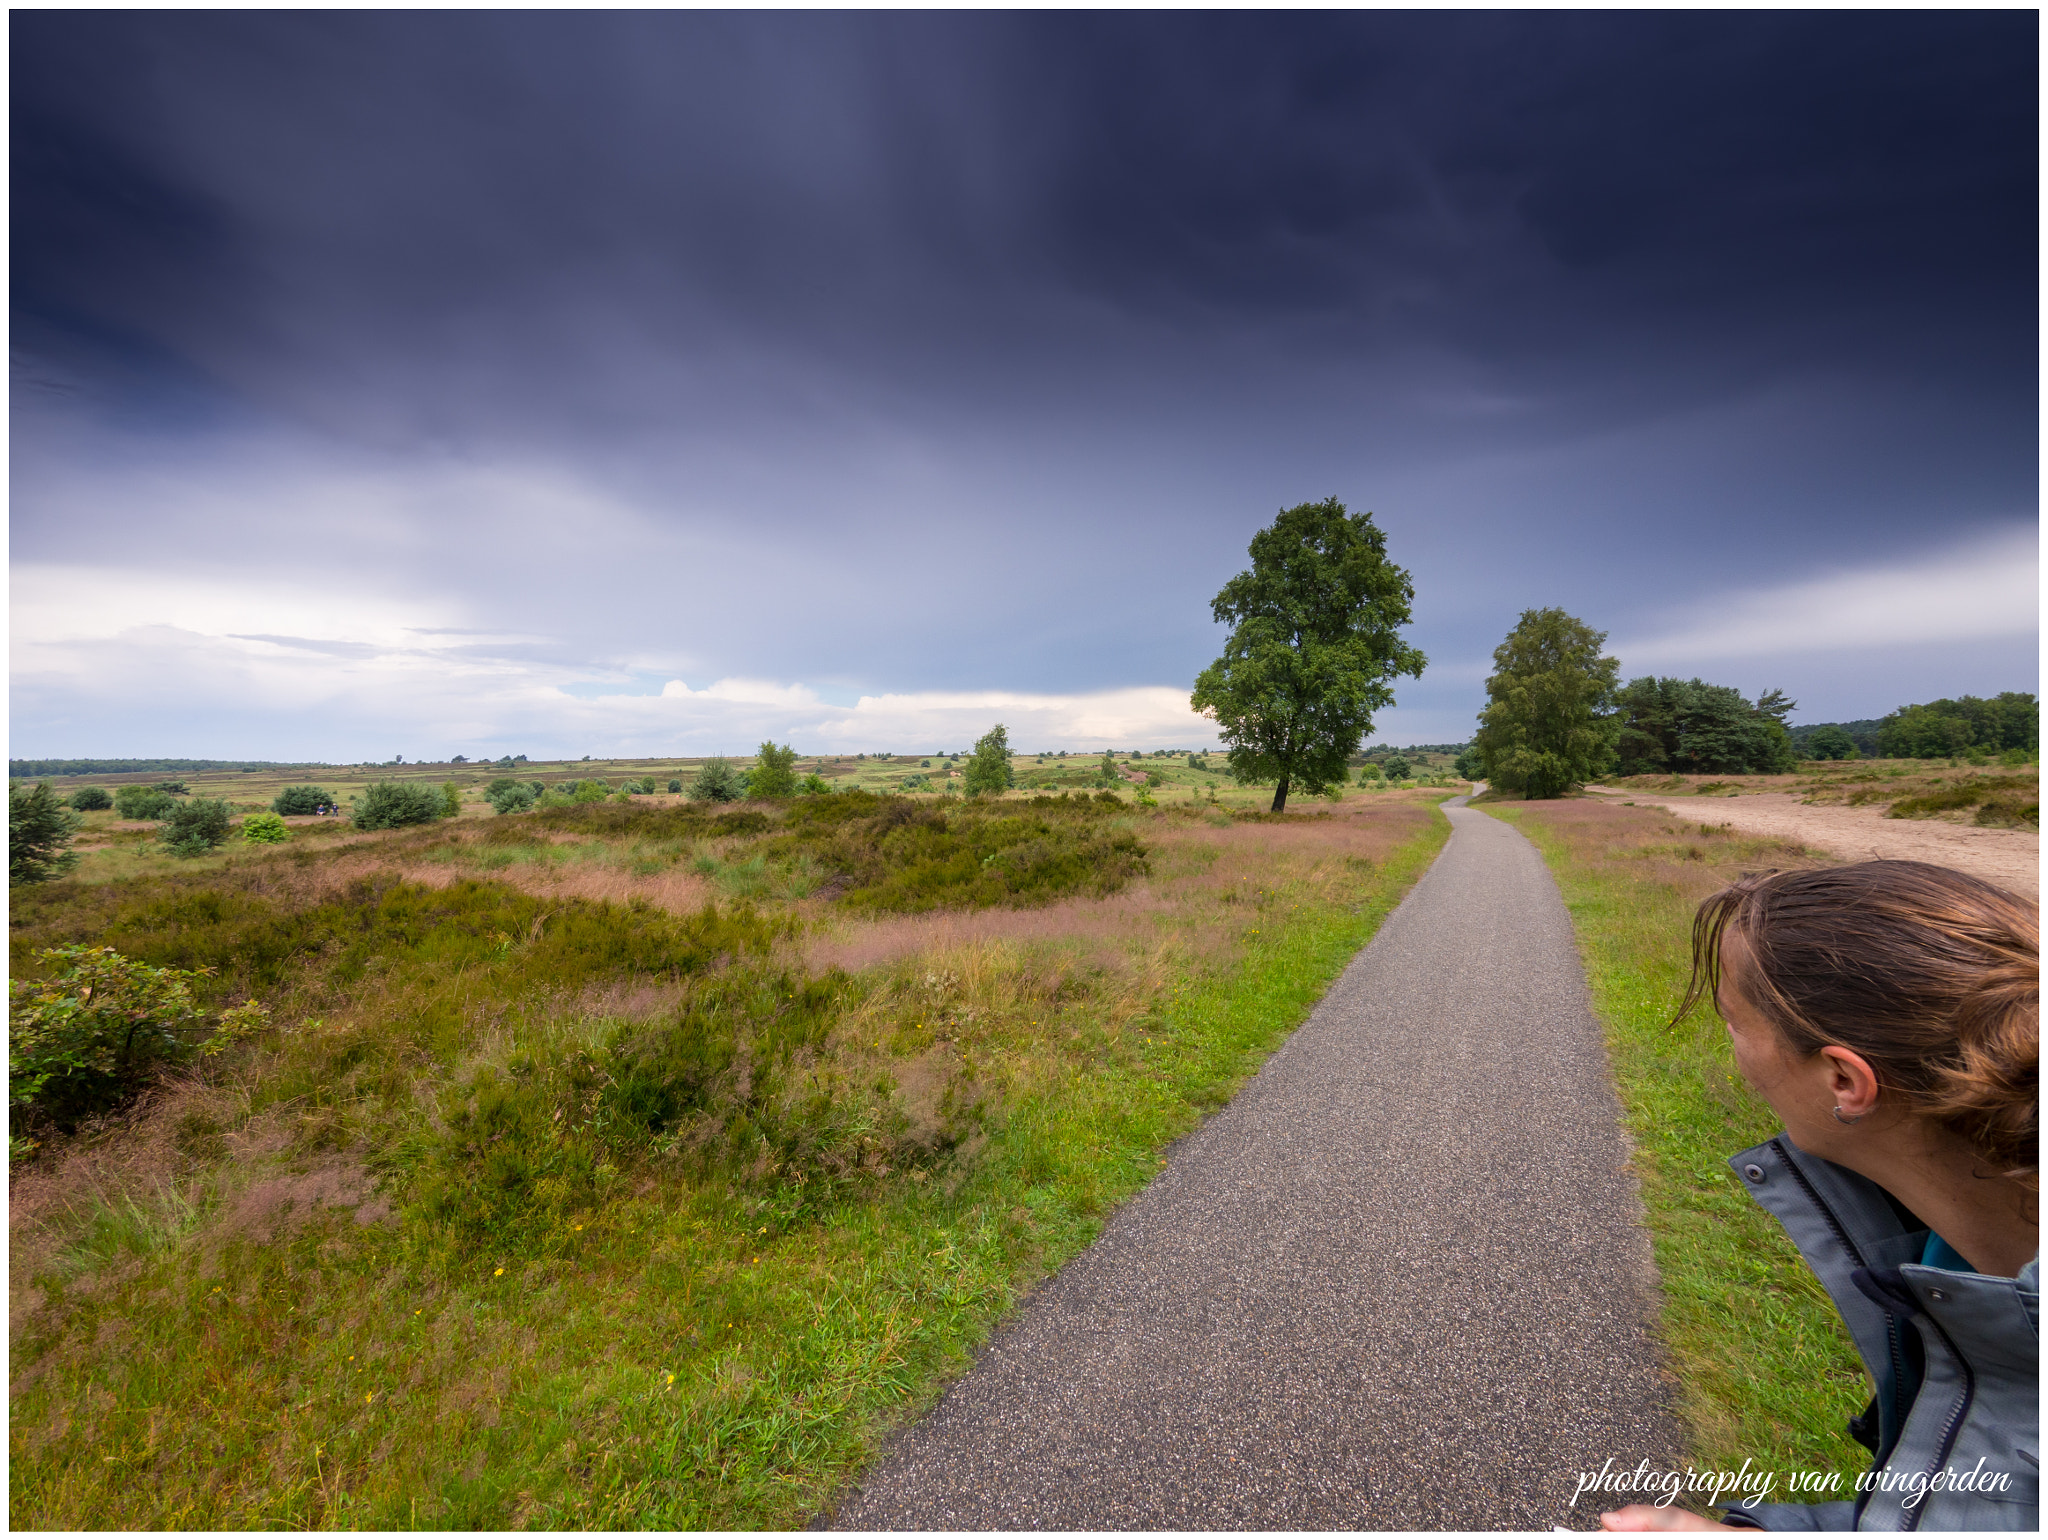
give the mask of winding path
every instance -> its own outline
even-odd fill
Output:
[[[1567,915],[1541,859],[1521,835],[1458,800],[1446,805],[1455,832],[1436,863],[1298,1030],[1227,1109],[1178,1146],[1160,1176],[1018,1312],[928,1417],[902,1434],[836,1514],[835,1527],[852,1529],[1593,1528],[1594,1500],[1570,1508],[1580,1470],[1671,1466],[1680,1448],[1647,1330],[1655,1284],[1623,1138]]]

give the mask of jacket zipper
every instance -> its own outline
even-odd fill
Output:
[[[1772,1139],[1769,1145],[1824,1218],[1841,1246],[1860,1268],[1868,1269],[1868,1262],[1849,1236],[1836,1215],[1791,1157],[1780,1140]],[[1905,1367],[1898,1320],[1893,1312],[1885,1310],[1887,1345],[1894,1376],[1894,1397],[1905,1376]],[[1872,1471],[1881,1470],[1887,1464],[1903,1432],[1905,1417],[1894,1400],[1894,1436],[1890,1443],[1882,1443],[1874,1458]],[[1860,1524],[1862,1514],[1874,1492],[1867,1491],[1859,1495],[1854,1508],[1856,1522]],[[1918,1513],[1916,1508],[1913,1522],[1907,1529],[1916,1528]]]

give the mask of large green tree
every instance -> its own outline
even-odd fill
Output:
[[[1410,621],[1414,588],[1407,572],[1387,560],[1384,536],[1367,512],[1353,515],[1335,497],[1285,510],[1249,544],[1253,566],[1227,583],[1211,604],[1215,621],[1233,627],[1223,655],[1197,678],[1190,702],[1195,710],[1218,723],[1231,772],[1240,783],[1276,781],[1272,810],[1281,811],[1293,786],[1316,795],[1348,780],[1347,761],[1373,727],[1373,714],[1395,702],[1389,682],[1398,675],[1420,676],[1427,660],[1396,631]]]
[[[1617,691],[1618,662],[1600,654],[1607,636],[1558,608],[1525,610],[1516,627],[1494,652],[1495,672],[1487,681],[1488,700],[1474,742],[1491,785],[1535,799],[1548,799],[1610,771],[1621,719],[1611,711]]]

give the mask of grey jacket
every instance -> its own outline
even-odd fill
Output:
[[[1778,1218],[1840,1311],[1877,1388],[1872,1404],[1849,1430],[1875,1453],[1868,1489],[1842,1501],[1732,1508],[1726,1516],[1732,1524],[1773,1530],[1950,1531],[2038,1529],[2038,1256],[2011,1279],[1919,1265],[1929,1230],[1867,1178],[1797,1149],[1783,1133],[1729,1161],[1753,1197]],[[1929,1489],[1929,1482],[1944,1471],[1943,1483],[1962,1478],[1961,1489]],[[1985,1489],[1994,1474],[2006,1477],[2004,1490]]]

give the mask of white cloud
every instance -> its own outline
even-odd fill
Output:
[[[726,676],[697,688],[674,677],[658,687],[627,663],[593,667],[565,659],[549,637],[488,629],[456,598],[366,594],[133,570],[30,564],[11,573],[12,740],[16,754],[240,756],[345,760],[525,752],[536,757],[745,753],[767,737],[808,752],[961,749],[1000,720],[1019,749],[1199,746],[1215,742],[1214,726],[1191,712],[1187,690],[1160,686],[1062,694],[991,690],[875,693],[838,705],[804,682]]]
[[[1682,611],[1668,630],[1610,646],[1629,668],[1673,667],[1682,671],[1723,659],[1883,649],[2030,636],[2039,628],[2039,551],[2037,534],[2021,531],[1974,543],[1924,560],[1851,570],[1816,579],[1732,594]]]

